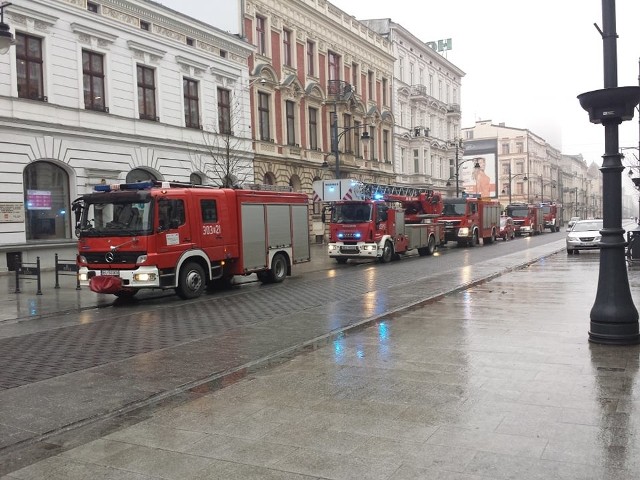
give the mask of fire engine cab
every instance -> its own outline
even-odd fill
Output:
[[[230,283],[233,276],[255,273],[262,282],[281,282],[290,274],[292,265],[310,260],[308,212],[308,195],[301,193],[231,189],[175,183],[150,181],[127,184],[97,185],[93,193],[85,194],[73,202],[79,247],[77,260],[80,284],[89,286],[92,291],[124,297],[134,295],[142,288],[174,289],[181,298],[195,298],[202,294],[206,286],[216,283]]]
[[[338,263],[346,263],[348,259],[368,258],[377,259],[384,264],[415,249],[420,256],[432,255],[436,248],[444,243],[444,230],[437,220],[442,210],[442,199],[439,193],[426,189],[361,182],[356,180],[342,179],[338,180],[321,180],[314,182],[314,201],[332,202],[327,206],[330,213],[330,237],[328,247],[329,258],[335,258]]]

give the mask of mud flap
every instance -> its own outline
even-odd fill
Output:
[[[116,276],[95,276],[90,279],[89,284],[90,290],[96,293],[110,294],[114,294],[122,290],[123,290],[122,279]]]

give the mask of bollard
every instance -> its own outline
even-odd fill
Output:
[[[19,257],[20,256],[16,255],[15,270],[15,277],[16,275],[15,283],[16,281],[15,288],[15,292],[13,293],[20,293],[19,280],[19,274],[21,266],[21,262],[19,262]]]
[[[37,295],[42,295],[41,286],[41,273],[40,262],[40,258],[41,257],[37,256],[36,266],[37,280]]]
[[[57,289],[61,288],[60,287],[59,285],[58,268],[58,259],[59,261],[58,255],[59,254],[55,253],[54,258],[55,267],[54,265],[55,273],[55,284],[54,288]]]

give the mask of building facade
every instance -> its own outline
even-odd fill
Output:
[[[44,266],[53,264],[53,254],[77,251],[70,202],[99,183],[132,182],[151,179],[220,185],[233,173],[235,180],[253,181],[253,152],[250,138],[248,72],[247,60],[253,48],[243,40],[146,0],[15,0],[5,10],[5,19],[17,41],[7,54],[0,56],[0,142],[3,160],[0,169],[0,203],[3,213],[0,225],[0,271],[7,270],[17,252],[24,261],[33,261],[39,255]],[[234,150],[234,172],[221,170],[222,151],[231,139]]]
[[[491,142],[494,146],[496,162],[489,174],[495,186],[492,191],[492,196],[498,199],[504,207],[511,202],[537,203],[546,202],[555,202],[563,205],[563,219],[565,223],[573,216],[588,218],[601,216],[602,192],[600,173],[596,164],[587,165],[581,155],[564,155],[556,148],[534,133],[527,129],[509,127],[502,123],[496,125],[489,121],[477,121],[474,127],[462,129],[464,140],[465,157],[474,158],[473,145],[479,142]]]
[[[395,57],[392,96],[393,109],[396,122],[394,130],[395,171],[397,183],[429,187],[445,191],[455,188],[447,185],[454,176],[456,147],[460,138],[461,106],[461,81],[465,73],[403,27],[389,19],[361,20],[367,26],[389,40]],[[460,155],[459,144],[456,151]]]

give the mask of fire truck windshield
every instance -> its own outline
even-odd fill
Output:
[[[466,203],[445,203],[443,207],[443,212],[441,213],[445,216],[464,216],[466,213]]]
[[[520,208],[511,208],[507,210],[507,212],[508,216],[515,217],[527,217],[529,213],[529,212],[528,208],[524,207]]]
[[[356,203],[354,204],[336,204],[332,213],[332,223],[359,223],[371,221],[371,205],[364,203]]]
[[[135,202],[100,203],[86,202],[81,221],[79,227],[80,236],[131,236],[147,234],[153,230],[152,213],[152,202],[141,202],[138,198]]]

